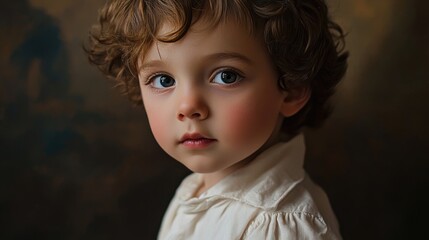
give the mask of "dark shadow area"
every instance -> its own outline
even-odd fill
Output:
[[[427,205],[429,184],[427,155],[429,128],[429,113],[426,99],[429,93],[429,73],[426,69],[429,65],[429,30],[426,25],[429,20],[426,11],[429,7],[428,2],[415,0],[404,3],[396,3],[394,7],[395,14],[391,24],[393,27],[382,41],[382,45],[375,57],[367,60],[359,80],[361,87],[358,98],[345,109],[340,109],[320,132],[310,132],[308,140],[313,148],[308,157],[307,168],[317,180],[328,192],[342,227],[342,232],[345,239],[423,239],[428,235],[425,230],[426,216],[429,212]],[[317,145],[324,141],[328,141],[322,144],[323,149]],[[335,135],[327,138],[330,133]],[[317,162],[322,157],[323,161]]]

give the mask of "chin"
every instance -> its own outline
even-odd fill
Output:
[[[211,168],[205,167],[200,167],[202,166],[197,167],[193,166],[193,167],[186,166],[188,169],[195,173],[206,174],[215,172],[217,170],[215,170]]]
[[[209,164],[205,164],[195,163],[197,164],[193,163],[195,164],[185,164],[186,167],[190,170],[195,173],[199,173],[203,174],[212,173],[220,170],[220,168],[215,166],[210,166]]]

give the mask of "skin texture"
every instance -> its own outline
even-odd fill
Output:
[[[141,69],[139,77],[144,105],[154,137],[162,148],[171,156],[194,172],[202,173],[203,183],[197,195],[215,184],[227,175],[251,161],[259,152],[276,142],[283,117],[293,115],[308,101],[308,93],[292,95],[297,96],[291,99],[287,93],[279,89],[277,84],[278,74],[275,70],[261,38],[252,35],[243,27],[234,21],[226,21],[210,29],[200,22],[195,23],[181,41],[170,43],[154,42],[140,62]],[[167,34],[173,27],[168,24],[164,24],[159,34]]]

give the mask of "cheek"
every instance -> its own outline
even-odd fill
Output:
[[[267,108],[259,103],[253,103],[248,101],[243,104],[236,104],[225,110],[226,115],[224,119],[228,121],[223,124],[226,129],[225,133],[231,141],[239,142],[260,141],[259,139],[268,138],[271,134],[277,120],[278,113],[277,113],[272,109]]]
[[[163,114],[163,113],[159,108],[157,109],[153,107],[149,106],[145,106],[146,113],[148,117],[150,127],[153,134],[156,140],[161,147],[166,143],[166,136],[168,132],[168,129],[166,128],[167,124],[165,121],[167,119]]]
[[[227,126],[227,132],[225,132],[231,136],[233,140],[239,140],[235,138],[244,138],[249,137],[246,135],[250,135],[250,129],[254,126],[258,119],[255,119],[254,116],[253,112],[246,108],[241,106],[236,106],[228,111],[227,113],[229,117],[230,118],[224,118],[229,122],[225,123],[225,126]]]
[[[152,131],[155,136],[162,135],[163,131],[163,127],[162,119],[163,119],[160,115],[156,114],[150,114],[152,115],[148,115],[149,121],[150,126]]]

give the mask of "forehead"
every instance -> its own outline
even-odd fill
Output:
[[[260,23],[260,19],[252,19],[247,16],[243,16],[243,14],[224,13],[221,15],[217,15],[213,12],[206,10],[199,14],[195,14],[192,19],[189,27],[183,22],[177,19],[168,16],[162,19],[158,19],[160,23],[155,31],[154,38],[159,41],[170,42],[178,40],[180,38],[175,38],[180,32],[184,32],[186,35],[189,31],[193,32],[197,32],[210,31],[216,29],[220,25],[235,25],[246,31],[250,35],[262,35],[262,25],[255,23]]]
[[[191,56],[196,57],[207,55],[222,53],[238,53],[246,56],[250,59],[255,58],[266,57],[268,54],[261,34],[256,34],[248,29],[245,24],[235,21],[221,21],[215,25],[204,19],[200,19],[192,25],[183,37],[176,41],[170,42],[155,40],[144,56],[143,62],[151,60],[168,60],[172,55],[182,54],[183,59]],[[158,32],[158,38],[162,39],[169,35],[176,30],[176,26],[169,22],[164,22],[161,26]]]
[[[184,36],[191,34],[203,35],[207,35],[214,31],[231,32],[240,29],[239,34],[243,34],[243,37],[256,37],[256,35],[262,35],[256,32],[262,32],[256,29],[245,21],[239,20],[233,17],[226,16],[218,21],[215,21],[208,16],[202,16],[192,23],[190,27],[186,31]],[[164,20],[157,31],[155,36],[155,40],[162,42],[171,42],[169,38],[171,36],[184,26],[182,26],[168,20]]]

